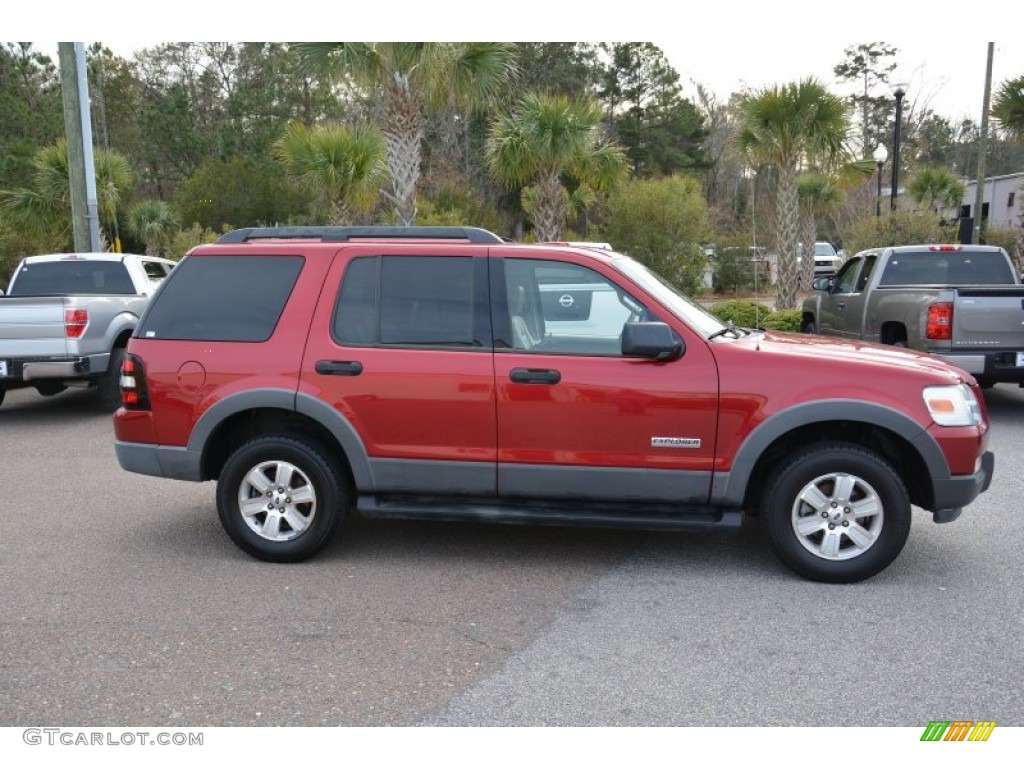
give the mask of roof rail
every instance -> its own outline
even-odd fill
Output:
[[[502,238],[486,230],[472,227],[418,226],[303,226],[299,227],[274,227],[238,229],[225,234],[218,239],[216,243],[241,243],[258,239],[319,239],[325,242],[344,242],[354,239],[433,239],[466,240],[472,243],[503,243]]]

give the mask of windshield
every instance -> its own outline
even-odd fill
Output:
[[[612,264],[656,298],[677,316],[706,338],[728,327],[717,318],[679,292],[677,288],[635,260],[624,256],[618,256],[612,260]]]

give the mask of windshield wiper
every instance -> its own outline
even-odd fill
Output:
[[[743,335],[749,334],[750,332],[742,328],[733,325],[729,325],[713,333],[708,338],[709,341],[729,333],[733,333],[735,338],[739,338]]]

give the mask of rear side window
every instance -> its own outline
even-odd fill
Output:
[[[160,262],[150,261],[142,261],[141,264],[149,279],[155,281],[160,281],[168,274],[169,270],[167,266]]]
[[[220,256],[212,257],[192,256],[183,260],[163,282],[161,289],[143,317],[136,335],[145,338],[192,340],[257,342],[268,340],[273,332],[304,263],[301,256]]]
[[[126,268],[121,261],[90,261],[69,259],[59,261],[30,263],[23,265],[14,278],[11,292],[12,296],[73,295],[93,294],[98,295],[134,295],[136,291]]]
[[[474,331],[474,259],[470,257],[383,256],[357,258],[350,263],[343,279],[334,316],[333,336],[341,344],[361,346],[385,345],[418,346],[482,346],[483,342]]]
[[[1014,284],[1014,276],[1007,259],[999,252],[929,251],[892,254],[879,283],[884,286],[899,285],[1003,285]]]

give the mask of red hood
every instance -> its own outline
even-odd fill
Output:
[[[960,381],[970,381],[970,375],[958,368],[932,355],[908,349],[854,340],[845,340],[818,336],[767,331],[763,334],[752,335],[734,342],[751,347],[758,347],[766,353],[836,363],[845,361],[862,364],[866,362],[878,366],[903,371],[914,370],[942,381],[937,383],[956,383]]]

